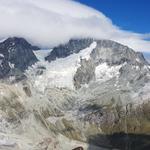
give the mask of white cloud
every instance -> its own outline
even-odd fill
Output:
[[[0,21],[1,19],[0,28],[0,38],[5,38],[11,36],[18,36],[23,37],[35,44],[44,47],[48,47],[56,45],[65,42],[67,42],[70,38],[91,37],[99,39],[109,39],[117,41],[130,47],[138,51],[150,51],[150,41],[146,40],[150,37],[149,33],[144,35],[122,30],[118,27],[113,24],[110,19],[105,16],[104,14],[84,5],[71,0],[24,0],[26,1],[20,0],[0,0]]]

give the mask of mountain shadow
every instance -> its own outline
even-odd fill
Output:
[[[138,134],[131,134],[119,133],[115,133],[111,135],[106,135],[98,134],[94,136],[94,135],[90,137],[89,136],[88,143],[89,141],[89,145],[97,145],[95,146],[101,147],[101,148],[98,149],[101,150],[103,146],[104,149],[113,150],[111,149],[120,150],[150,150],[150,135]],[[88,149],[89,150],[93,150],[92,146],[89,146]]]

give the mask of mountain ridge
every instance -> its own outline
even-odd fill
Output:
[[[62,45],[46,52],[45,50],[35,51],[27,43],[27,47],[22,44],[10,50],[11,54],[15,50],[15,57],[20,55],[19,50],[22,52],[19,61],[16,65],[24,65],[22,57],[27,57],[30,61],[20,70],[21,74],[25,75],[27,79],[11,82],[5,82],[5,79],[0,82],[0,148],[15,150],[18,149],[24,150],[28,149],[33,150],[55,149],[60,150],[69,150],[78,147],[82,147],[86,150],[115,149],[125,149],[133,138],[138,144],[135,146],[133,141],[131,147],[149,147],[149,135],[143,139],[144,135],[149,133],[150,129],[149,123],[150,93],[150,66],[141,54],[127,47],[115,42],[109,40],[101,41],[96,41],[92,39],[86,43],[86,40],[78,40],[72,41],[68,44]],[[6,43],[6,56],[0,55],[0,60],[4,59],[9,66],[16,67],[10,64],[9,59],[9,48],[12,48]],[[35,59],[29,59],[32,55]],[[45,57],[49,59],[45,62]],[[140,142],[142,138],[142,144]]]
[[[81,50],[87,47],[94,41],[98,42],[100,46],[107,47],[113,47],[113,45],[117,45],[119,50],[122,46],[123,47],[128,50],[133,51],[134,51],[133,49],[129,48],[129,47],[114,41],[110,40],[98,40],[90,38],[86,38],[84,39],[72,39],[68,41],[70,42],[63,44],[62,44],[56,47],[54,47],[50,55],[45,58],[46,60],[51,61],[51,59],[54,60],[57,58],[61,58],[71,55],[69,54],[77,53]],[[135,52],[140,55],[138,56],[144,57],[142,53],[140,52]],[[77,46],[78,45],[80,46]],[[72,49],[74,50],[71,50]]]

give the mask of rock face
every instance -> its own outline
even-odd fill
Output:
[[[28,66],[30,66],[37,62],[37,59],[33,52],[33,50],[35,50],[39,49],[38,47],[34,46],[33,46],[26,41],[26,40],[22,38],[18,38],[14,37],[15,38],[9,38],[0,44],[0,63],[1,61],[0,70],[0,78],[2,78],[10,74],[10,75],[16,72],[21,71],[21,72],[28,68]]]
[[[136,52],[130,48],[126,46],[120,44],[116,42],[108,40],[100,40],[98,41],[97,42],[97,46],[95,50],[93,51],[91,55],[93,59],[97,62],[106,62],[110,65],[117,65],[121,64],[125,62],[132,64],[138,64],[136,63],[143,64],[148,64],[148,63],[145,59],[142,53]]]
[[[93,62],[94,61],[88,60],[83,59],[82,61],[81,59],[80,65],[81,65],[77,70],[75,75],[74,76],[74,85],[76,89],[82,88],[81,87],[81,85],[88,84],[90,81],[95,79],[95,66]]]
[[[0,78],[2,78],[6,76],[9,72],[10,71],[10,67],[8,63],[5,59],[4,57],[0,57]]]
[[[53,49],[49,56],[48,56],[44,59],[47,60],[50,62],[56,59],[57,58],[63,58],[68,56],[74,53],[78,53],[81,50],[86,48],[90,46],[90,44],[94,41],[91,39],[83,39],[79,40],[70,40],[67,44],[58,46],[58,47],[53,48]]]

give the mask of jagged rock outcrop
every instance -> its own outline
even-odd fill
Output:
[[[77,69],[75,76],[74,74],[74,85],[76,89],[82,88],[81,87],[81,85],[84,85],[89,83],[90,81],[95,79],[95,67],[94,63],[90,60],[83,59],[83,61],[81,58],[80,63],[81,66]]]
[[[0,44],[0,78],[2,78],[10,75],[21,74],[20,72],[21,72],[28,68],[28,66],[30,66],[34,64],[34,63],[38,61],[36,57],[33,52],[33,50],[39,49],[39,48],[28,43],[25,39],[21,38],[13,37],[14,38],[9,38]]]
[[[57,58],[63,58],[68,56],[74,53],[78,53],[79,51],[84,49],[90,46],[90,44],[94,41],[91,39],[82,39],[78,40],[79,39],[75,40],[71,40],[67,43],[63,45],[57,46],[59,47],[54,47],[52,51],[49,56],[48,56],[44,59],[50,62],[56,59]]]

